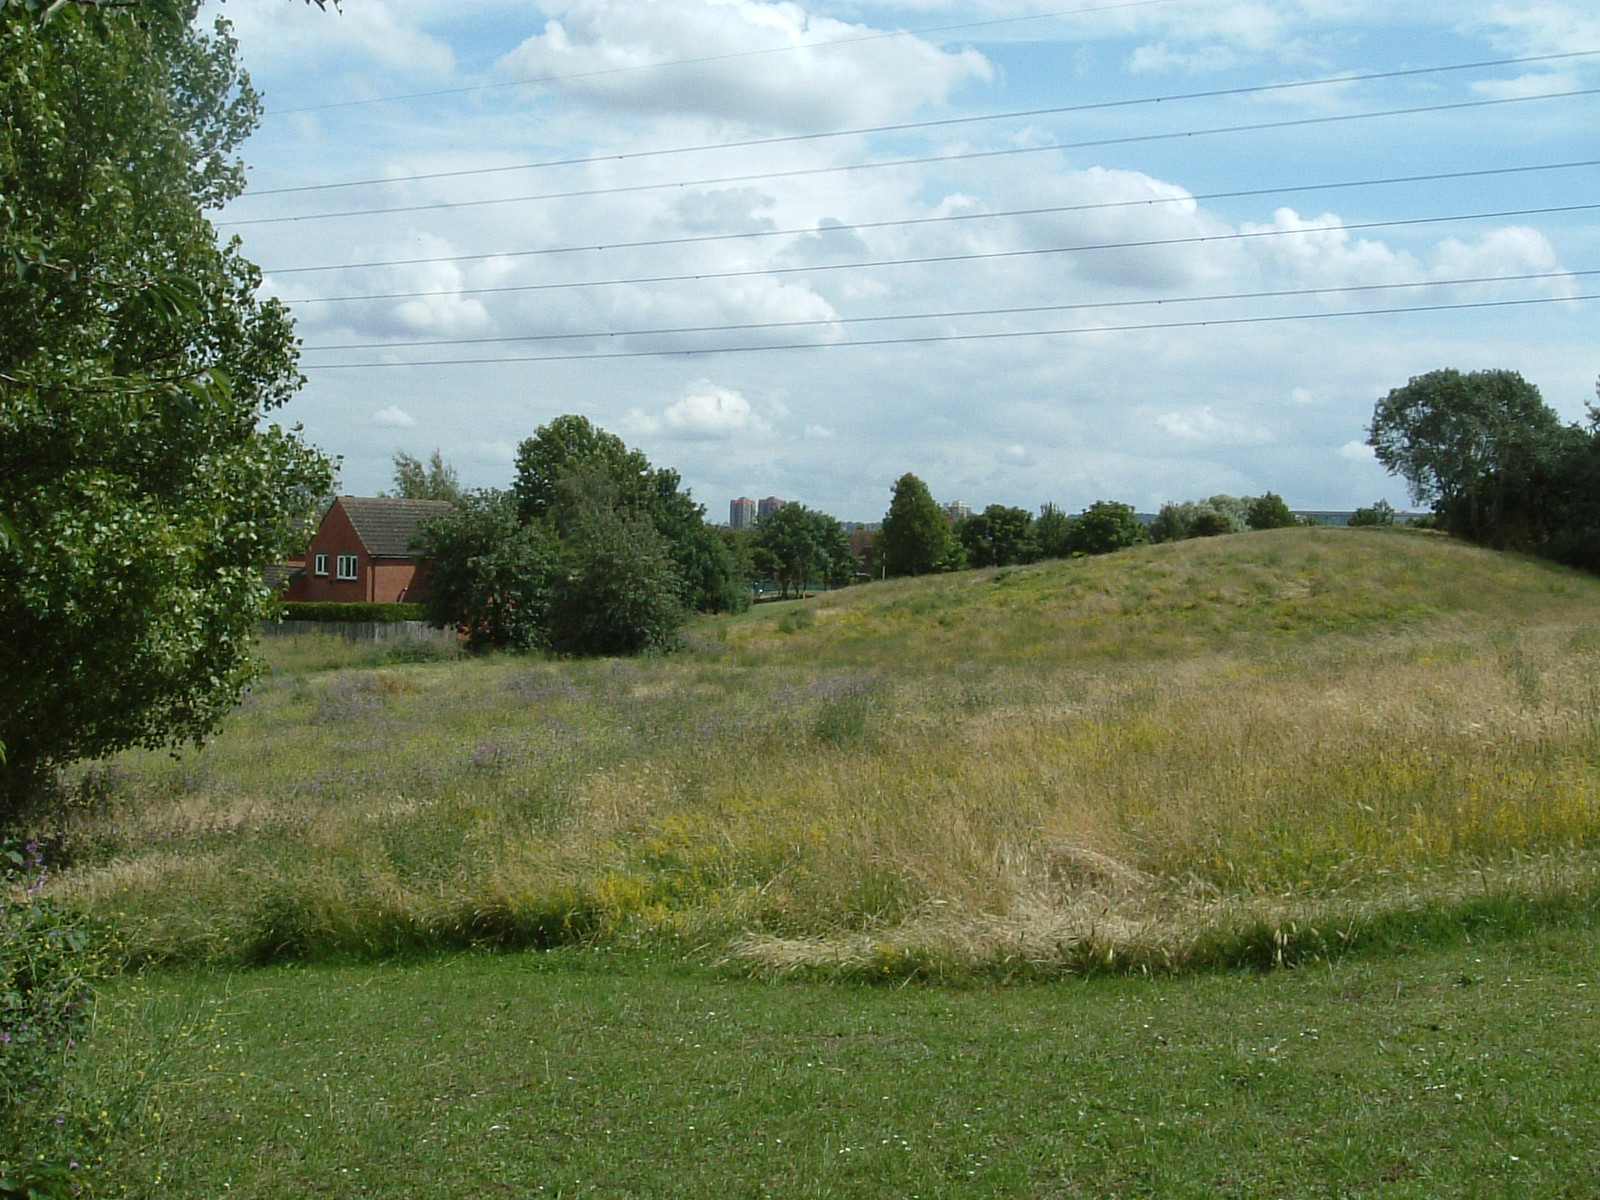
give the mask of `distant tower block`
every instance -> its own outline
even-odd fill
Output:
[[[776,497],[770,496],[759,501],[757,515],[759,519],[765,519],[784,507],[787,502]]]
[[[757,504],[752,498],[741,497],[730,501],[729,520],[729,527],[736,530],[751,527],[756,519]]]
[[[950,522],[957,523],[972,516],[972,507],[962,500],[957,499],[946,504],[942,509]]]

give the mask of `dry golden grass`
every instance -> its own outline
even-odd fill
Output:
[[[660,940],[764,967],[884,972],[1020,963],[1041,971],[1122,962],[1165,967],[1206,960],[1231,937],[1247,956],[1337,945],[1386,913],[1472,904],[1493,896],[1600,895],[1600,581],[1427,537],[1336,530],[1293,530],[1142,549],[1102,559],[860,587],[812,601],[813,622],[784,621],[783,605],[697,627],[690,653],[642,662],[558,663],[509,659],[274,674],[208,750],[181,762],[133,754],[79,777],[76,800],[40,818],[78,859],[60,889],[120,925],[135,955],[156,959],[261,958],[320,952],[384,953],[437,944]]]

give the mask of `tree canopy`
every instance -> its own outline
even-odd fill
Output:
[[[443,459],[440,449],[435,448],[427,463],[403,451],[396,451],[393,457],[393,492],[389,494],[397,498],[415,500],[432,500],[459,503],[463,497],[463,491],[456,470]]]
[[[761,519],[755,527],[752,542],[754,565],[770,574],[786,598],[791,589],[803,590],[808,582],[817,581],[833,586],[848,582],[853,575],[855,563],[847,535],[835,517],[791,502]]]
[[[1563,464],[1586,440],[1581,430],[1565,425],[1544,402],[1537,388],[1514,371],[1492,370],[1467,373],[1447,368],[1415,377],[1377,402],[1369,432],[1369,442],[1383,466],[1405,479],[1415,501],[1431,505],[1443,528],[1462,538],[1495,546],[1537,549],[1561,522]]]
[[[1037,556],[1032,526],[1032,514],[1025,509],[995,504],[987,506],[981,513],[970,516],[958,523],[955,533],[965,552],[967,565],[974,567],[1001,566],[1030,562]]]
[[[950,569],[959,549],[948,519],[923,482],[914,474],[906,473],[893,486],[891,502],[875,543],[878,561],[889,576],[919,575]]]
[[[704,523],[704,511],[681,486],[676,471],[654,468],[644,455],[581,416],[568,415],[548,423],[520,445],[517,477],[511,490],[469,493],[454,512],[432,520],[423,530],[417,549],[432,559],[432,592],[426,603],[433,624],[462,628],[472,648],[543,649],[571,655],[631,654],[670,646],[688,611],[727,611],[748,604],[740,557],[718,531]]]
[[[1149,540],[1145,526],[1138,520],[1132,507],[1124,503],[1109,501],[1098,501],[1070,521],[1066,542],[1069,552],[1086,555],[1104,554],[1142,544]]]
[[[260,274],[231,241],[220,245],[206,214],[243,190],[244,169],[234,152],[258,119],[260,103],[237,65],[225,21],[208,34],[193,26],[197,0],[154,6],[53,6],[47,20],[20,3],[0,6],[0,435],[0,745],[0,818],[50,766],[135,745],[162,746],[201,739],[234,703],[254,671],[249,649],[254,622],[270,609],[266,569],[303,536],[313,503],[331,489],[330,465],[296,434],[262,421],[301,384],[289,314],[276,301],[257,298]]]
[[[1248,505],[1246,521],[1249,528],[1256,531],[1293,527],[1299,522],[1281,496],[1269,491],[1260,497],[1253,499]]]

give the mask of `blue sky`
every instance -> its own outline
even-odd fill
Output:
[[[1600,275],[1600,188],[1600,121],[1600,15],[1587,0],[1399,5],[1371,0],[915,1],[899,4],[580,0],[564,3],[351,0],[327,14],[293,0],[222,4],[269,113],[246,149],[253,189],[218,216],[296,313],[309,383],[283,414],[343,461],[342,490],[366,494],[387,486],[393,452],[441,452],[473,487],[509,484],[515,444],[560,413],[581,412],[679,473],[716,519],[734,496],[782,495],[855,521],[881,518],[895,477],[913,470],[943,499],[1076,509],[1106,498],[1152,510],[1167,500],[1278,491],[1296,508],[1341,508],[1408,497],[1362,446],[1374,401],[1412,376],[1439,367],[1521,370],[1567,420],[1582,419],[1600,366]]]

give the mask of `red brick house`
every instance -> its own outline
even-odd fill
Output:
[[[450,503],[439,501],[337,496],[322,517],[302,562],[289,578],[282,598],[292,601],[357,601],[384,603],[419,601],[426,593],[426,565],[409,548],[424,520],[451,510]]]

